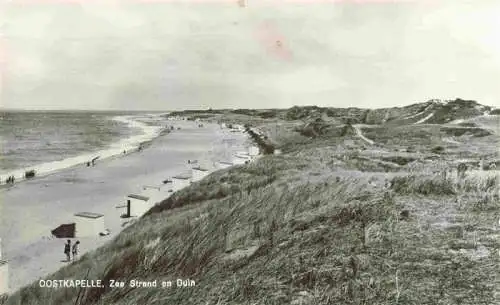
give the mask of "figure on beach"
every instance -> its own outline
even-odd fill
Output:
[[[64,247],[64,254],[66,254],[67,260],[67,262],[70,262],[71,260],[71,240],[68,239],[67,242]]]
[[[7,184],[14,184],[15,180],[15,178],[12,174],[12,176],[9,176],[6,181]]]
[[[77,242],[73,245],[72,249],[73,261],[76,260],[77,257],[79,252],[79,246],[80,242],[79,241],[75,241]]]

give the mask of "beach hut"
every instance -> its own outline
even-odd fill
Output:
[[[8,284],[9,275],[8,262],[5,260],[0,259],[0,296],[9,293],[9,282]]]
[[[174,193],[175,192],[189,185],[191,181],[192,175],[182,174],[180,175],[178,175],[171,178],[172,182],[171,189]]]
[[[230,167],[234,165],[232,162],[223,161],[219,161],[217,164],[218,168],[221,168],[222,169]]]
[[[250,156],[248,152],[246,151],[239,151],[234,154],[237,155],[241,157],[249,158]]]
[[[74,238],[75,236],[75,223],[71,223],[69,224],[62,224],[58,226],[58,227],[51,231],[51,233],[54,237],[59,238]]]
[[[144,196],[149,197],[149,201],[151,205],[153,205],[158,202],[162,201],[164,199],[169,196],[168,190],[169,186],[165,184],[160,184],[162,185],[152,186],[144,186],[143,188],[143,192],[140,193]]]
[[[207,169],[199,166],[192,168],[192,181],[198,181],[202,179],[210,173],[211,172]]]
[[[127,209],[126,213],[127,217],[140,217],[144,214],[151,208],[150,197],[142,195],[133,194],[129,194],[127,197],[127,206],[126,204]]]
[[[75,237],[96,236],[100,233],[105,231],[104,216],[103,214],[94,213],[90,212],[82,212],[74,214],[75,220]]]
[[[248,154],[251,156],[257,156],[259,153],[259,147],[257,146],[250,146],[248,149]]]
[[[236,165],[240,165],[248,163],[251,159],[249,157],[241,155],[235,155],[234,154],[232,163]]]

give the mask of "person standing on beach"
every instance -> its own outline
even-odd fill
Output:
[[[66,254],[67,260],[69,263],[71,260],[71,255],[70,257],[71,249],[71,240],[67,240],[67,244],[66,242],[64,249],[64,253]]]
[[[78,248],[80,243],[79,241],[75,241],[77,242],[73,245],[72,249],[73,261],[76,260],[77,255],[78,257],[79,248]]]

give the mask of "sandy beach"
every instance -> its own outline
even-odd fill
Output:
[[[206,165],[215,161],[224,159],[224,155],[243,150],[248,140],[243,132],[234,133],[215,124],[205,124],[204,128],[199,128],[197,122],[181,121],[174,121],[169,123],[182,128],[154,140],[151,146],[142,151],[123,156],[98,161],[95,167],[78,166],[51,175],[20,183],[10,188],[0,190],[0,237],[2,241],[2,256],[9,261],[9,284],[11,292],[40,278],[55,271],[66,264],[63,249],[65,240],[52,237],[50,232],[61,224],[74,222],[73,215],[78,212],[92,212],[104,214],[106,227],[111,231],[110,235],[103,237],[98,236],[78,239],[81,243],[80,254],[93,250],[114,238],[123,228],[124,219],[120,217],[124,210],[116,207],[125,205],[125,196],[131,193],[141,193],[143,185],[157,185],[166,179],[189,169],[188,159],[204,161]]]

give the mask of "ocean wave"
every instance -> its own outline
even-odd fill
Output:
[[[31,166],[0,173],[0,184],[4,184],[9,176],[14,176],[17,181],[25,180],[24,176],[27,171],[35,170],[37,177],[44,176],[79,165],[83,165],[97,157],[101,160],[123,154],[123,150],[129,152],[137,149],[141,143],[150,141],[158,137],[163,129],[163,126],[153,125],[148,125],[140,120],[146,118],[150,120],[156,120],[159,124],[162,120],[160,115],[151,117],[137,116],[130,115],[128,116],[116,116],[111,118],[111,120],[124,124],[129,128],[140,129],[142,133],[125,138],[113,143],[106,148],[95,152],[90,152],[60,160],[47,162]]]

